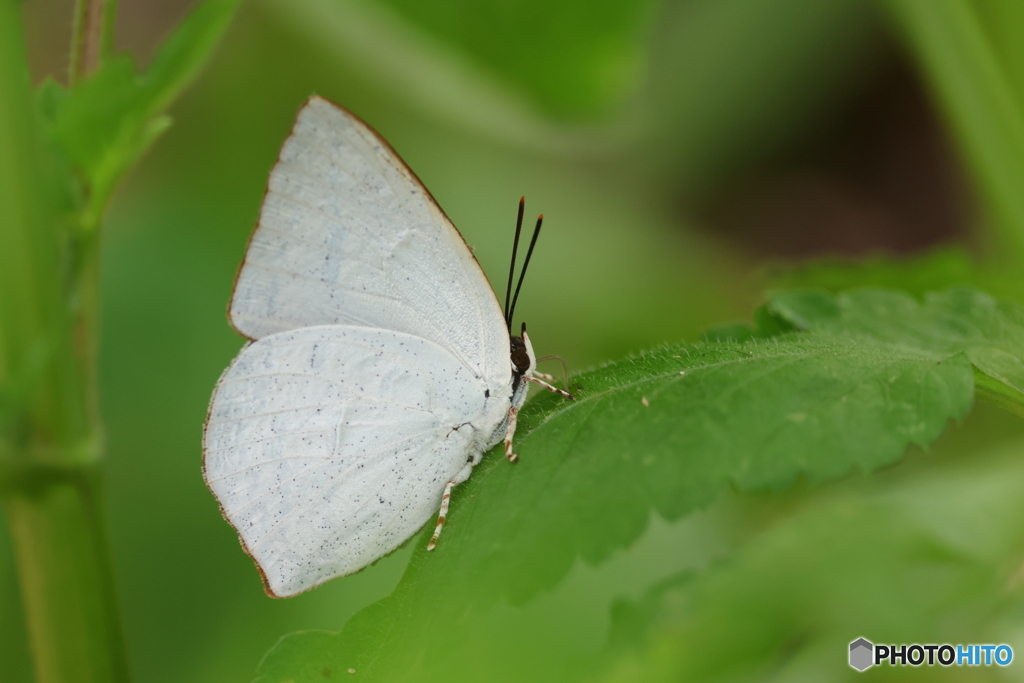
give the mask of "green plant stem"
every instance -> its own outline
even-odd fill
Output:
[[[1013,266],[1024,262],[1024,168],[1024,122],[1003,69],[969,2],[965,0],[881,0],[907,37],[950,122],[990,213],[989,217],[1000,238],[1000,244],[995,245],[1001,255]]]
[[[98,254],[86,245],[63,246],[71,232],[61,224],[60,194],[45,162],[49,151],[36,131],[18,2],[2,0],[0,4],[0,167],[0,331],[0,494],[13,540],[37,681],[41,683],[120,683],[128,678],[98,493],[99,429],[95,379],[95,339]],[[73,252],[78,258],[61,258]]]
[[[37,682],[44,683],[58,682],[121,683],[130,680],[118,614],[109,607],[117,603],[99,501],[98,471],[83,467],[46,472],[35,466],[25,476],[8,482],[4,507],[16,551],[20,581]]]
[[[74,84],[96,69],[102,61],[112,53],[112,46],[114,22],[116,14],[116,0],[77,0],[74,15],[71,52],[69,68],[69,83]]]
[[[87,14],[88,0],[76,0],[74,7],[72,26],[72,32],[68,72],[68,84],[72,86],[76,84],[83,72],[83,48],[87,27]]]
[[[113,54],[113,41],[116,15],[117,5],[117,0],[102,0],[103,4],[102,19],[102,28],[100,50],[101,57],[105,59]]]

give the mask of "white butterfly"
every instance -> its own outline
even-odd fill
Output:
[[[486,450],[504,439],[507,458],[514,462],[512,439],[529,380],[572,398],[534,376],[536,359],[524,324],[521,337],[510,336],[512,310],[504,313],[464,240],[414,174],[376,132],[345,109],[314,96],[304,106],[272,172],[259,219],[236,281],[229,317],[237,331],[251,340],[221,377],[213,393],[204,435],[204,474],[227,519],[258,566],[267,592],[276,598],[295,595],[332,578],[353,573],[401,545],[441,508],[430,549],[441,533],[452,487],[468,478]],[[527,264],[540,227],[540,218],[526,260]],[[521,201],[516,245],[523,214]]]

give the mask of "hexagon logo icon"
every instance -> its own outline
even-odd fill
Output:
[[[849,644],[849,665],[859,671],[863,671],[873,665],[873,644],[869,641],[861,637]]]

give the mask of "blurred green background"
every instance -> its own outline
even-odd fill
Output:
[[[133,672],[140,683],[250,681],[261,656],[289,630],[339,628],[355,611],[388,594],[405,568],[407,547],[364,571],[290,600],[270,600],[201,479],[200,435],[214,381],[242,345],[225,320],[232,281],[259,208],[267,176],[302,101],[314,92],[345,105],[376,128],[410,164],[462,232],[493,283],[502,287],[519,195],[527,197],[527,211],[546,214],[545,230],[518,308],[540,355],[561,354],[575,371],[668,341],[695,340],[708,326],[748,318],[778,264],[819,256],[912,255],[949,242],[984,251],[989,241],[959,157],[915,64],[877,4],[863,0],[758,0],[435,2],[396,0],[252,0],[244,5],[201,80],[170,110],[175,122],[118,190],[104,225],[101,388],[107,435],[106,492],[115,566]],[[598,645],[607,635],[612,598],[640,599],[651,582],[723,554],[752,528],[741,499],[713,524],[691,519],[672,530],[656,522],[636,553],[597,570],[588,568],[530,619],[578,608],[596,594],[593,633],[562,633]],[[24,7],[33,77],[64,77],[72,5],[64,0],[27,0]],[[121,0],[116,42],[144,62],[191,4],[180,0]],[[0,655],[5,681],[30,681],[30,667],[9,542],[0,535]],[[1018,422],[983,410],[940,454],[1021,434]],[[661,540],[671,539],[672,553],[654,551]]]

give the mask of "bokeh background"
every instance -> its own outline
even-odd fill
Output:
[[[809,258],[909,256],[954,243],[983,254],[987,241],[964,170],[918,67],[877,4],[863,0],[689,0],[635,2],[501,2],[382,0],[249,0],[201,78],[170,111],[175,121],[119,189],[104,225],[101,387],[109,450],[106,473],[108,518],[129,650],[136,681],[250,681],[261,656],[289,630],[339,628],[352,613],[389,593],[405,567],[407,547],[362,572],[290,600],[270,600],[201,479],[200,439],[207,403],[217,377],[242,345],[225,318],[234,274],[256,218],[267,176],[302,101],[314,92],[347,106],[381,132],[421,178],[462,232],[497,289],[503,289],[518,197],[526,195],[528,213],[545,213],[546,225],[519,306],[540,355],[559,353],[575,371],[668,341],[695,340],[710,326],[748,318],[778,269]],[[72,9],[68,0],[26,0],[24,10],[33,76],[65,78]],[[161,39],[190,8],[188,0],[120,0],[116,42],[144,65]],[[8,537],[0,530],[0,663],[3,681],[30,681],[30,666]]]

